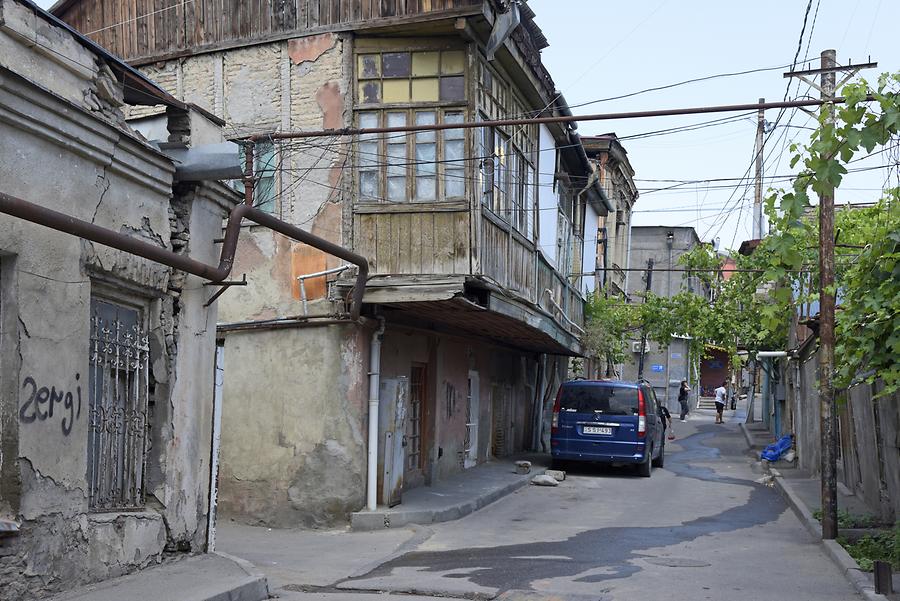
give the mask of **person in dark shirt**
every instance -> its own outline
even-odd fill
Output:
[[[689,412],[688,399],[690,388],[686,380],[682,380],[679,390],[678,400],[680,404],[681,408],[680,421],[686,421],[686,416]]]

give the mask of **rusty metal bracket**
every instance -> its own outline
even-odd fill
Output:
[[[229,216],[219,262],[217,266],[207,264],[164,248],[4,193],[0,191],[0,212],[20,218],[24,220],[108,246],[187,272],[215,283],[222,283],[232,271],[242,220],[246,219],[344,260],[359,266],[351,300],[350,316],[354,320],[359,320],[364,292],[369,269],[367,259],[341,246],[328,241],[287,223],[265,212],[243,203],[234,207]]]
[[[247,284],[246,274],[243,274],[241,280],[235,280],[216,282],[210,282],[204,283],[204,286],[211,286],[220,285],[220,287],[209,299],[203,306],[208,307],[214,302],[226,291],[233,286],[246,286]]]

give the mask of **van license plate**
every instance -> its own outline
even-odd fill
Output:
[[[583,426],[583,434],[591,434],[612,435],[613,431],[612,427]]]

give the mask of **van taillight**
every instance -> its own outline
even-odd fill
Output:
[[[646,432],[646,408],[644,396],[642,390],[638,389],[638,436],[641,437],[645,436]]]
[[[559,425],[559,414],[561,406],[561,400],[562,388],[560,388],[556,397],[553,408],[551,426],[551,433],[556,433],[558,429]]]

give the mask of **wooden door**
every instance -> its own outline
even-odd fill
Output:
[[[411,368],[409,384],[407,409],[405,459],[406,463],[404,481],[408,488],[420,485],[424,482],[424,449],[425,415],[427,380],[426,365],[421,363],[413,363]]]

